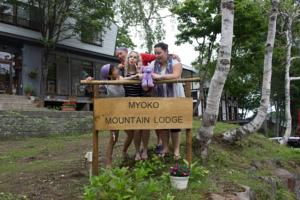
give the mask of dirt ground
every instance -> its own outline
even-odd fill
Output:
[[[85,153],[92,150],[92,137],[90,133],[86,135],[68,136],[59,136],[39,138],[22,138],[0,141],[0,199],[14,199],[51,200],[82,199],[83,195],[84,186],[88,184],[89,179],[88,170],[84,157]],[[100,162],[103,166],[104,159],[103,155],[105,147],[108,141],[108,133],[100,134]],[[116,146],[114,154],[115,160],[120,160],[121,150],[124,139],[126,134],[121,134],[120,139]],[[131,156],[133,153],[133,145],[131,145],[130,150]]]

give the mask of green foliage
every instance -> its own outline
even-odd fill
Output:
[[[121,27],[127,28],[128,31],[130,27],[135,29],[133,30],[139,30],[138,34],[139,33],[142,37],[144,41],[144,45],[149,53],[152,52],[153,46],[156,42],[160,41],[164,38],[165,34],[164,25],[162,19],[164,16],[161,14],[163,9],[169,8],[177,2],[176,0],[154,0],[150,1],[142,0],[118,0],[115,6],[116,12],[118,13],[119,23]]]
[[[252,110],[257,107],[260,97],[260,86],[264,54],[264,46],[267,30],[267,13],[265,10],[269,3],[265,1],[241,0],[237,0],[235,3],[234,30],[234,37],[232,55],[232,68],[230,72],[224,89],[226,94],[235,97],[239,106],[248,110]],[[219,0],[200,1],[194,0],[186,0],[173,8],[172,12],[177,15],[179,23],[178,28],[180,32],[177,36],[177,44],[187,43],[191,43],[195,45],[197,51],[199,51],[199,57],[195,63],[203,75],[202,79],[208,79],[213,73],[215,67],[216,53],[219,46],[217,42],[217,36],[221,31],[221,17],[220,13],[221,1]]]
[[[161,162],[159,158],[155,156],[151,160],[137,163],[135,167],[131,170],[127,168],[121,168],[107,169],[100,172],[101,176],[91,178],[90,185],[85,187],[84,197],[86,200],[97,199],[108,199],[112,200],[117,199],[136,199],[140,200],[155,199],[172,200],[178,196],[178,192],[170,188],[168,167],[166,163]],[[207,169],[196,162],[190,165],[191,173],[189,182],[195,187],[198,187],[202,185],[205,178],[209,173]],[[183,161],[186,166],[188,161]]]
[[[118,35],[116,43],[117,48],[118,47],[125,47],[130,48],[132,49],[136,47],[136,46],[130,37],[129,32],[125,27],[119,27],[118,31]]]
[[[32,79],[35,79],[37,77],[38,73],[38,69],[36,68],[33,69],[28,73],[28,77]]]
[[[95,40],[101,40],[101,37],[103,34],[113,21],[114,16],[113,5],[114,1],[108,0],[91,0],[87,1],[80,1],[79,6],[79,7],[76,13],[72,13],[72,15],[76,20],[76,26],[75,28],[76,32],[80,33],[83,40],[83,41],[92,42]],[[94,41],[97,42],[103,42],[101,41]]]
[[[25,85],[24,88],[24,93],[29,95],[33,95],[33,91],[34,92],[32,87],[29,85]]]
[[[16,196],[10,193],[6,193],[0,192],[0,199],[3,200],[29,200],[29,199],[28,197],[24,195],[20,195]]]
[[[154,157],[151,161],[147,161],[137,164],[135,168],[131,171],[127,168],[120,168],[108,169],[101,171],[101,175],[96,177],[91,178],[90,185],[85,187],[84,197],[86,200],[103,199],[103,200],[108,199],[110,200],[115,199],[134,199],[138,200],[157,199],[171,199],[175,198],[169,193],[166,193],[164,189],[165,189],[168,180],[165,175],[160,177],[156,177],[157,174],[161,172],[162,167],[164,167],[164,164],[160,162],[158,158]]]

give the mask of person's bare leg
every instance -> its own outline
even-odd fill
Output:
[[[136,130],[135,132],[134,130],[134,139],[135,151],[136,151],[135,155],[135,159],[136,161],[141,160],[140,152],[141,140],[142,135],[140,130]]]
[[[106,160],[105,164],[106,168],[111,168],[112,164],[113,149],[118,139],[118,131],[111,131],[110,136],[109,142],[107,146],[106,153]]]
[[[174,150],[174,159],[177,160],[180,158],[180,132],[171,132],[170,135],[171,133],[171,137]]]
[[[157,145],[162,145],[162,141],[161,136],[159,132],[156,132],[157,140]]]
[[[150,130],[142,130],[141,132],[143,147],[142,155],[141,156],[143,160],[147,160],[148,158],[148,146],[150,134]]]
[[[162,143],[163,147],[161,154],[163,155],[167,153],[169,153],[169,130],[159,130],[159,133],[162,139]]]
[[[128,131],[125,131],[127,135],[127,136],[124,143],[123,150],[123,156],[125,159],[128,155],[128,149],[130,145],[132,142],[134,135],[134,131],[130,130],[126,130]]]

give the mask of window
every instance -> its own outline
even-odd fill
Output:
[[[86,91],[85,90],[85,86],[80,84],[80,80],[84,79],[87,76],[93,76],[93,66],[92,62],[81,60],[76,59],[72,59],[71,62],[71,66],[72,84],[71,82],[72,88],[72,95],[77,96],[84,96]]]
[[[40,9],[36,7],[31,7],[30,12],[30,27],[35,30],[40,30],[41,28],[41,23],[42,23],[41,21],[42,17],[41,19],[42,14]]]
[[[29,8],[30,7],[24,4],[20,4],[19,6],[18,4],[17,11],[17,24],[21,26],[29,27],[30,15]]]
[[[49,57],[48,70],[47,80],[46,91],[47,89],[46,94],[56,94],[57,89],[56,85],[57,69],[57,65],[54,61],[54,56],[52,55]]]
[[[0,4],[0,21],[11,23],[13,23],[14,8],[13,5],[12,5],[8,3],[3,2],[1,3]]]
[[[20,2],[12,3],[8,3],[7,1],[5,2],[0,3],[0,21],[13,24],[15,25],[24,27],[29,28],[35,30],[40,30],[41,19],[40,15],[41,17],[40,9],[36,7],[31,6],[25,3]]]
[[[102,32],[99,32],[90,28],[87,30],[84,28],[82,28],[81,33],[81,41],[85,43],[93,44],[98,46],[102,46],[102,41],[103,43],[102,36]]]
[[[56,56],[57,70],[57,94],[60,95],[69,95],[69,75],[68,59],[66,56],[58,55]]]

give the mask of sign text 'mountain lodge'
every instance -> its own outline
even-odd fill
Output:
[[[95,102],[94,112],[95,118],[95,125],[97,130],[123,130],[146,129],[153,129],[192,128],[193,111],[192,104],[192,98],[143,98],[138,97],[134,98],[110,98],[96,99]]]

